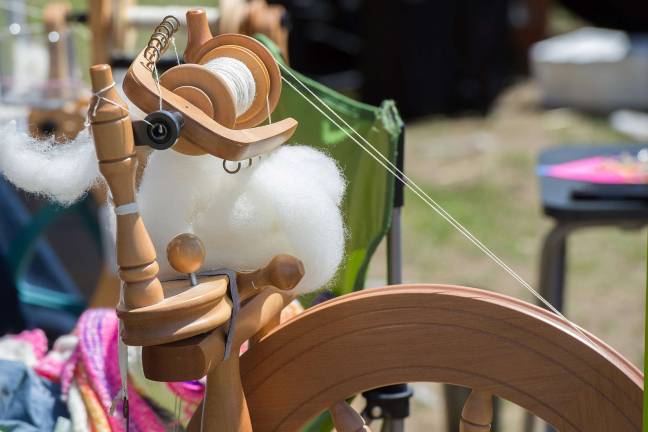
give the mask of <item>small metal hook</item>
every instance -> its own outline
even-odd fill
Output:
[[[235,174],[239,172],[241,168],[241,163],[239,162],[237,162],[237,166],[235,170],[231,170],[227,168],[227,160],[224,159],[223,162],[223,170],[229,174]]]
[[[223,169],[229,174],[235,174],[239,172],[240,171],[242,166],[241,162],[237,162],[237,166],[236,169],[232,170],[228,169],[226,165],[228,161],[227,160],[223,160]],[[251,167],[253,163],[253,159],[249,157],[248,161],[248,165],[247,168]]]

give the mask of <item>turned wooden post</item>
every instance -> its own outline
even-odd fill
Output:
[[[88,7],[89,15],[88,17],[90,32],[92,36],[91,47],[92,59],[93,63],[98,64],[110,61],[110,52],[112,44],[110,34],[110,30],[112,15],[112,2],[109,0],[88,0]]]
[[[341,401],[334,405],[329,409],[336,432],[371,432],[371,429],[366,424],[362,416],[355,411],[346,401]]]
[[[117,224],[117,260],[120,278],[124,282],[122,302],[128,310],[158,303],[164,299],[162,287],[157,277],[159,268],[154,247],[138,211],[136,202],[135,177],[137,166],[137,159],[134,148],[132,125],[125,103],[119,96],[115,88],[110,66],[104,64],[92,66],[90,70],[93,92],[101,92],[102,97],[115,103],[110,103],[95,97],[91,103],[90,110],[92,129],[100,171],[107,181],[114,202]]]
[[[472,390],[464,405],[461,416],[460,425],[460,432],[490,432],[493,415],[493,403],[491,394],[483,391]]]
[[[211,369],[207,375],[207,384],[205,397],[197,410],[202,410],[202,405],[206,404],[205,418],[194,415],[188,427],[189,432],[212,431],[253,432],[247,403],[243,389],[240,376],[238,351],[233,350],[229,358]]]
[[[204,43],[210,40],[213,36],[209,28],[208,20],[205,9],[193,9],[186,12],[187,28],[187,43],[183,57],[186,63],[194,63],[200,59],[193,58]]]
[[[48,88],[48,96],[52,98],[56,98],[64,96],[62,86],[64,82],[70,78],[68,63],[68,48],[67,44],[68,30],[66,16],[70,9],[69,5],[62,3],[50,3],[43,9],[43,21],[48,40],[47,44],[49,56],[49,78],[54,84],[54,88]],[[58,39],[53,41],[49,39],[50,35],[58,34]]]

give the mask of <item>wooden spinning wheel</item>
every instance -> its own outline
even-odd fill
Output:
[[[75,138],[84,127],[85,117],[89,96],[86,90],[77,91],[73,95],[65,87],[72,76],[68,64],[70,46],[66,43],[69,30],[66,19],[69,12],[69,6],[64,3],[53,2],[47,5],[43,11],[43,22],[45,32],[48,36],[47,44],[49,56],[49,65],[48,88],[45,95],[47,102],[54,103],[55,106],[31,106],[28,121],[30,135],[39,138],[45,138],[52,136],[58,141]],[[49,41],[49,35],[53,35],[55,39]]]
[[[338,432],[368,430],[361,418],[343,400],[367,389],[400,382],[431,381],[451,383],[472,388],[461,419],[463,432],[489,431],[492,413],[491,395],[499,395],[527,409],[564,431],[640,431],[641,423],[642,374],[603,342],[575,329],[573,325],[535,306],[498,294],[470,288],[432,285],[394,286],[347,295],[317,306],[275,329],[280,311],[295,297],[292,291],[305,273],[299,258],[279,254],[265,267],[249,274],[229,271],[200,272],[205,251],[198,237],[183,234],[170,241],[166,254],[172,266],[188,278],[158,281],[158,259],[135,203],[135,159],[133,131],[130,118],[114,88],[108,65],[92,67],[93,90],[113,103],[100,103],[91,119],[100,169],[112,191],[117,217],[117,258],[124,287],[118,313],[123,323],[122,339],[128,344],[143,346],[143,369],[148,378],[160,381],[194,380],[207,375],[206,397],[189,424],[189,431],[297,431],[320,412],[330,409]],[[286,141],[298,125],[294,119],[285,119],[267,126],[255,126],[264,120],[263,111],[251,105],[252,114],[232,115],[232,96],[214,74],[207,75],[201,63],[221,53],[238,56],[254,73],[259,96],[274,108],[280,87],[279,72],[268,53],[252,39],[233,35],[211,38],[203,12],[190,12],[187,21],[191,37],[184,57],[193,64],[170,70],[158,89],[152,75],[154,64],[165,45],[143,50],[132,65],[123,85],[127,95],[147,113],[158,109],[161,97],[162,107],[180,119],[177,138],[167,147],[185,154],[208,154],[235,161],[268,152]],[[239,360],[238,349],[248,339],[254,343]]]
[[[486,431],[490,422],[474,418],[487,417],[490,395],[497,395],[529,410],[562,431],[640,431],[641,427],[643,375],[634,366],[594,336],[588,335],[594,346],[562,319],[540,308],[506,296],[473,288],[433,285],[412,285],[369,290],[345,296],[312,308],[269,334],[241,358],[241,373],[255,431],[296,431],[316,415],[339,401],[368,389],[394,383],[424,381],[449,383],[473,388],[473,399],[488,395],[487,403],[476,409],[478,400],[472,400],[464,410],[464,431]]]

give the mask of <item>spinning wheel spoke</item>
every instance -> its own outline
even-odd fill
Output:
[[[460,422],[460,432],[490,432],[491,428],[491,423],[493,419],[493,403],[491,394],[483,391],[473,390],[466,401],[462,411]]]
[[[371,432],[371,429],[366,424],[363,418],[345,401],[341,401],[332,406],[329,410],[335,427],[337,432]]]

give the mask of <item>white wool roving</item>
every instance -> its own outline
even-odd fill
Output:
[[[298,257],[305,265],[305,276],[296,289],[300,293],[316,290],[325,285],[335,274],[344,254],[345,230],[339,206],[345,190],[345,182],[335,162],[323,153],[305,146],[284,146],[254,162],[251,168],[243,168],[234,176],[223,171],[222,160],[209,155],[197,157],[185,156],[173,151],[156,151],[150,156],[138,195],[140,211],[158,253],[161,280],[177,276],[165,258],[166,245],[176,234],[192,231],[204,242],[206,253],[204,269],[228,268],[241,271],[254,270],[266,264],[277,254],[284,253]]]
[[[81,198],[95,183],[99,177],[99,173],[94,144],[87,130],[82,131],[75,139],[65,143],[56,144],[52,139],[44,140],[36,139],[23,132],[17,130],[16,121],[0,126],[0,172],[12,183],[25,191],[43,195],[64,205],[69,205]]]

